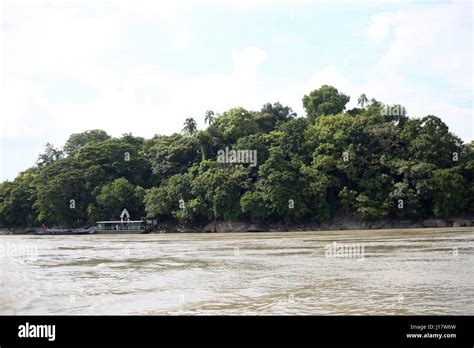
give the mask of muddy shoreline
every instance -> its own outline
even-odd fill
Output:
[[[428,219],[416,221],[391,220],[371,221],[361,221],[345,218],[322,223],[288,224],[262,224],[247,222],[213,222],[206,225],[187,226],[170,223],[166,223],[160,224],[156,230],[149,233],[207,233],[246,232],[287,232],[310,231],[363,230],[402,229],[441,228],[474,227],[474,216],[467,218],[437,219]],[[29,235],[35,233],[36,228],[28,227],[16,227],[14,228],[0,228],[0,235]]]

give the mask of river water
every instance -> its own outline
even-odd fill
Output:
[[[240,315],[244,314],[323,315],[358,315],[392,314],[405,315],[448,314],[474,315],[474,228],[451,229],[393,230],[274,233],[177,234],[63,236],[0,236],[0,314],[133,314],[146,315],[179,314]]]

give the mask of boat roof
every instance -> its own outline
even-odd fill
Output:
[[[146,221],[142,220],[135,220],[123,221],[119,220],[117,221],[98,221],[95,223],[103,223],[101,224],[108,223],[141,223]]]

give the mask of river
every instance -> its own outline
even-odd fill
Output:
[[[449,228],[445,229],[340,231],[322,232],[193,234],[106,235],[72,236],[0,236],[0,314],[58,314],[97,315],[116,314],[159,315],[166,314],[247,315],[378,315],[474,314],[474,228]]]

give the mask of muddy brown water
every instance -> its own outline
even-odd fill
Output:
[[[257,315],[261,314],[306,315],[377,315],[474,314],[474,228],[447,228],[440,229],[265,233],[112,235],[70,236],[0,236],[0,314],[130,314],[147,315],[162,314]]]

